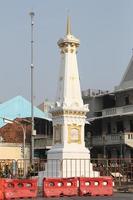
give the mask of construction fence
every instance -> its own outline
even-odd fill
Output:
[[[125,159],[112,158],[114,159],[95,159],[87,160],[88,165],[87,167],[89,170],[91,165],[94,171],[99,172],[100,177],[101,176],[112,176],[115,184],[116,186],[120,186],[128,184],[133,184],[133,159],[129,159],[123,158]],[[48,175],[49,171],[47,165],[47,160],[39,159],[30,160],[10,160],[4,159],[6,160],[0,160],[0,177],[3,178],[27,178],[33,176],[38,176],[39,172],[46,171],[46,178]],[[87,161],[84,159],[65,159],[61,161],[54,159],[56,160],[51,160],[52,166],[53,164],[53,169],[57,168],[54,166],[59,166],[61,170],[64,162],[65,163],[69,162],[69,169],[70,173],[69,173],[68,177],[71,177],[71,170],[73,169],[73,165],[75,166],[74,167],[78,166],[78,170],[81,170],[81,174],[77,173],[77,177],[78,176],[82,177],[82,172],[83,164]],[[66,178],[67,176],[67,166],[66,164]],[[53,174],[58,177],[58,173],[57,175]],[[75,172],[76,170],[76,168],[75,168]],[[76,173],[75,176],[76,177]]]

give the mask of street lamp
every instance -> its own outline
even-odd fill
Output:
[[[31,117],[32,121],[31,136],[31,160],[35,159],[34,158],[34,84],[33,86],[34,80],[33,80],[34,78],[34,72],[33,74],[34,70],[34,48],[33,50],[34,44],[33,32],[34,28],[33,30],[34,26],[34,18],[35,14],[34,12],[30,12],[29,14],[31,18]]]
[[[4,120],[2,121],[9,123],[13,123],[13,122],[17,124],[22,128],[23,136],[23,159],[25,159],[25,145],[26,133],[25,129],[21,122],[20,122],[16,120],[12,120],[4,117],[0,117],[2,119]]]

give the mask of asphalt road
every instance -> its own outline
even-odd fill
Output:
[[[87,197],[66,197],[54,198],[50,198],[38,197],[37,200],[45,200],[43,199],[50,200],[133,200],[133,193],[117,193],[113,194],[113,196],[108,197],[106,196],[102,197],[96,196],[98,197],[85,196]]]

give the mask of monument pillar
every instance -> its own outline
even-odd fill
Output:
[[[51,109],[53,124],[53,139],[54,144],[52,148],[48,151],[47,156],[48,160],[47,167],[49,177],[67,177],[84,176],[88,177],[97,176],[97,173],[94,174],[90,160],[90,154],[89,150],[85,147],[84,134],[84,129],[86,114],[89,110],[88,109],[88,105],[84,105],[81,94],[80,84],[78,71],[77,58],[76,53],[77,55],[77,49],[80,43],[78,39],[71,34],[70,19],[68,16],[67,21],[67,27],[66,36],[58,41],[58,45],[60,49],[61,57],[61,61],[59,77],[58,84],[58,90],[56,99],[54,107]]]

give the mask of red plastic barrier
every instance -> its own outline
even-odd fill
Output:
[[[43,181],[43,196],[46,197],[51,197],[68,196],[74,196],[78,195],[78,190],[77,183],[78,179],[76,178],[44,178]]]
[[[4,200],[4,180],[2,179],[0,179],[0,200]]]
[[[1,190],[0,193],[0,200],[4,200],[4,194]]]
[[[94,196],[111,196],[113,193],[113,185],[112,178],[110,177],[98,177],[96,178],[79,178],[79,195],[82,196],[86,195],[87,197],[87,195]]]
[[[5,197],[4,199],[21,198],[33,198],[37,197],[37,179],[4,179],[4,197]]]

